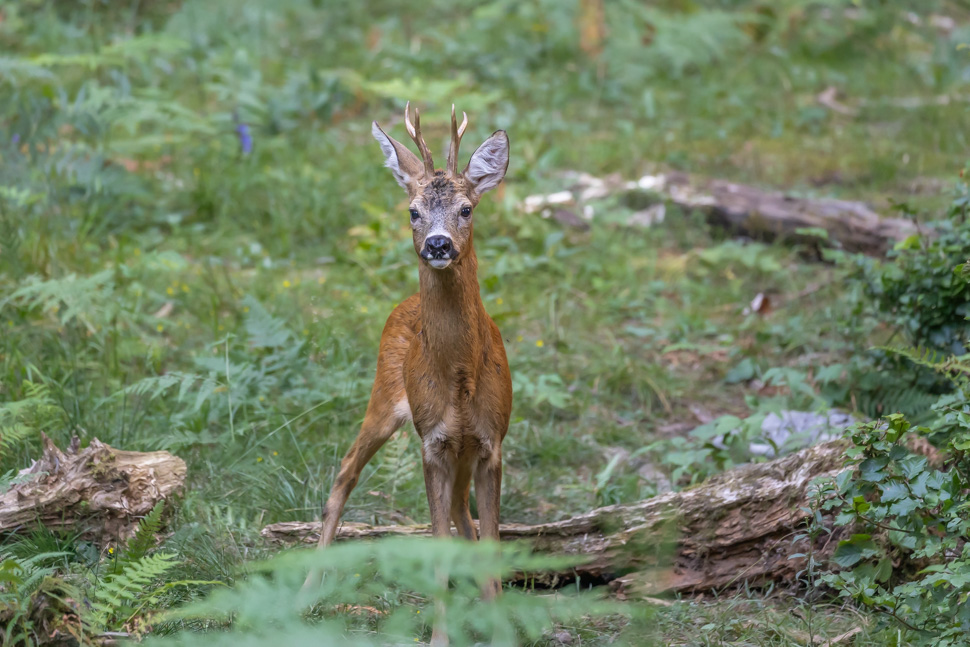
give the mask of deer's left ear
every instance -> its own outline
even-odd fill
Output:
[[[503,129],[494,133],[475,151],[463,173],[465,177],[473,186],[476,193],[480,195],[496,187],[505,177],[509,162],[509,140],[507,134]]]

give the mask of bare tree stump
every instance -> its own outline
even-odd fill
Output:
[[[151,510],[158,501],[169,498],[181,490],[186,476],[186,466],[183,460],[164,451],[146,453],[117,450],[94,438],[85,449],[76,450],[76,438],[66,453],[57,448],[45,434],[43,456],[29,468],[21,472],[22,481],[0,496],[0,533],[25,532],[39,527],[79,530],[85,538],[101,542],[116,543],[124,542],[134,534],[139,520]]]
[[[583,557],[583,564],[562,572],[538,574],[538,582],[553,585],[577,578],[611,582],[621,595],[653,595],[665,591],[692,592],[723,588],[745,582],[761,584],[771,580],[789,579],[804,566],[804,559],[790,559],[791,554],[808,552],[807,540],[794,541],[794,535],[804,524],[812,495],[810,485],[817,478],[834,477],[841,471],[844,443],[837,441],[818,445],[770,462],[744,466],[721,474],[696,487],[631,504],[609,506],[557,522],[534,525],[505,524],[500,528],[503,540],[528,540],[538,552]],[[320,522],[286,522],[264,527],[262,536],[276,544],[315,543],[319,535]],[[380,537],[388,535],[430,535],[430,526],[374,526],[347,523],[338,532],[337,539]],[[835,549],[836,541],[815,547],[817,559]],[[533,574],[521,574],[521,579],[532,579]]]

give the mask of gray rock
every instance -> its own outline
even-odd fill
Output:
[[[853,416],[841,411],[833,410],[823,413],[801,411],[783,410],[778,413],[769,413],[761,425],[761,434],[763,442],[754,442],[749,445],[750,451],[756,455],[772,457],[839,438],[843,430],[857,422]]]

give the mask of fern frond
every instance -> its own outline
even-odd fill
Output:
[[[383,458],[380,468],[386,479],[386,485],[382,488],[388,493],[390,505],[394,507],[397,492],[400,486],[410,481],[417,470],[417,459],[415,454],[409,451],[410,435],[407,429],[397,433],[397,437],[387,444],[383,453]]]
[[[112,627],[129,619],[154,599],[157,582],[169,571],[176,566],[176,555],[168,553],[161,553],[150,556],[145,556],[124,566],[122,572],[106,576],[94,590],[90,600],[93,622],[100,628]]]
[[[246,296],[243,300],[243,304],[249,308],[244,321],[250,345],[257,348],[278,348],[288,345],[294,338],[293,333],[286,328],[286,322],[278,318],[272,316],[258,300],[250,296]]]
[[[149,400],[155,400],[173,387],[178,386],[178,401],[182,401],[187,394],[195,390],[196,396],[192,411],[198,411],[202,406],[209,395],[219,386],[218,382],[210,378],[197,374],[174,371],[163,375],[147,377],[140,380],[124,389],[121,393],[132,395],[147,396]]]
[[[79,277],[75,272],[59,279],[44,280],[36,276],[28,278],[25,285],[0,302],[0,309],[10,303],[14,303],[30,309],[55,310],[60,311],[60,323],[65,324],[76,319],[85,325],[92,333],[97,330],[94,322],[103,323],[109,320],[116,308],[112,307],[114,288],[114,270],[108,269],[89,276]]]
[[[928,413],[933,405],[939,400],[940,395],[929,393],[917,386],[907,385],[898,385],[881,389],[877,392],[863,392],[856,395],[856,409],[867,417],[873,419],[892,413],[904,413],[908,418],[916,419]]]
[[[23,444],[32,434],[34,430],[26,426],[17,424],[9,425],[3,423],[2,411],[0,411],[0,457],[11,451],[16,447]]]
[[[165,504],[165,500],[160,500],[152,509],[139,523],[135,535],[129,542],[123,557],[124,562],[135,562],[146,556],[149,551],[155,546],[158,534],[162,525],[161,520]]]
[[[970,355],[956,356],[946,354],[936,350],[920,346],[884,346],[879,349],[888,353],[903,357],[915,364],[928,368],[944,375],[963,387],[970,386]]]

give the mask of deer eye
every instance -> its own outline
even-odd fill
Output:
[[[415,209],[410,209],[409,214],[410,212],[410,219],[412,223],[416,222],[420,219],[420,215],[418,211]]]
[[[472,212],[472,211],[471,207],[467,206],[461,208],[460,212],[461,216],[466,217],[466,218],[470,216]]]

